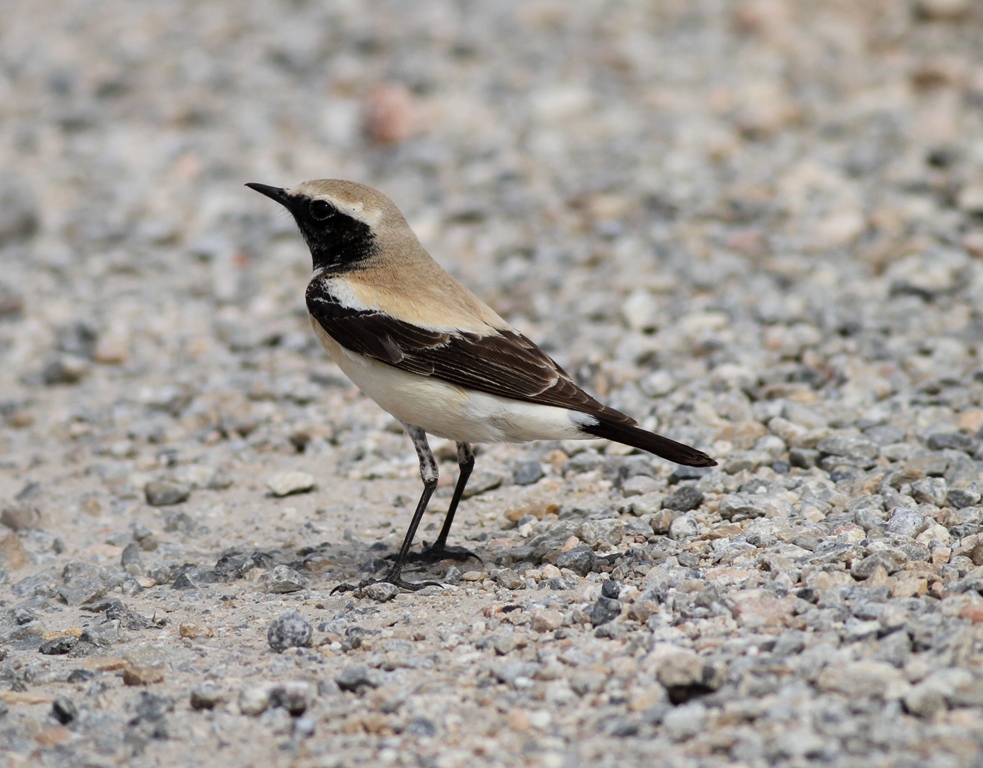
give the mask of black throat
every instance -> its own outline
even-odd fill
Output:
[[[325,223],[308,220],[304,223],[299,222],[301,231],[311,251],[314,269],[332,273],[344,272],[361,268],[366,261],[372,256],[376,248],[375,239],[370,227],[365,223],[353,218],[339,213]]]

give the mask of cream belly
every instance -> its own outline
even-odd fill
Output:
[[[468,443],[495,442],[522,442],[539,439],[592,439],[578,428],[577,423],[590,423],[592,417],[555,407],[524,402],[469,390],[434,378],[413,374],[344,349],[312,317],[312,325],[320,341],[334,361],[361,391],[400,421],[440,437]]]

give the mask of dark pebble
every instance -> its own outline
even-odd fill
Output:
[[[151,481],[145,487],[145,496],[148,504],[152,506],[167,506],[177,504],[187,500],[190,495],[190,490],[187,486],[166,481]]]
[[[296,717],[304,714],[313,702],[315,692],[314,687],[306,683],[288,682],[276,686],[269,692],[269,706],[273,708],[280,707],[284,709],[292,716]]]
[[[78,716],[78,711],[75,705],[70,699],[63,697],[57,697],[53,703],[51,713],[60,724],[66,725],[76,720]]]
[[[561,569],[567,568],[575,572],[581,576],[586,576],[593,569],[595,562],[595,556],[589,545],[582,543],[572,549],[560,554],[556,561],[556,566]]]
[[[668,483],[671,485],[677,484],[681,481],[686,480],[697,480],[710,473],[713,469],[706,467],[702,468],[679,465],[674,468],[668,479]]]
[[[978,482],[966,487],[949,489],[947,496],[947,501],[949,505],[957,509],[968,507],[978,504],[983,496],[983,487]]]
[[[124,549],[121,556],[121,565],[125,568],[133,566],[142,570],[143,566],[141,555],[141,550],[140,545],[135,542],[131,542]]]
[[[689,568],[696,568],[700,563],[700,556],[698,553],[690,551],[684,551],[677,554],[677,559],[680,565]]]
[[[312,639],[313,629],[310,623],[297,611],[291,611],[283,614],[273,621],[268,630],[268,641],[270,646],[274,651],[281,652],[291,647],[310,647]]]
[[[808,469],[816,466],[819,460],[819,452],[813,449],[799,448],[791,448],[789,451],[789,462],[791,466],[804,469]]]
[[[672,510],[682,512],[687,512],[698,508],[703,502],[705,497],[703,493],[693,485],[685,485],[678,488],[663,500],[662,505],[664,509]]]
[[[347,668],[334,677],[334,681],[342,691],[354,692],[356,693],[365,688],[374,688],[378,687],[378,683],[371,675],[367,666],[358,665]]]
[[[596,627],[609,622],[618,617],[621,611],[621,603],[616,599],[608,597],[600,597],[595,603],[590,612],[590,618],[592,625]]]
[[[72,671],[67,677],[66,681],[71,684],[86,682],[94,678],[96,674],[90,670],[80,668]]]
[[[603,597],[614,599],[618,599],[620,597],[621,589],[621,585],[618,581],[612,580],[602,582],[601,593]]]
[[[43,643],[38,649],[41,654],[48,655],[63,655],[69,653],[75,646],[77,642],[76,638],[67,634],[66,636],[58,637]]]
[[[956,432],[949,433],[935,433],[928,436],[927,441],[927,446],[932,450],[942,450],[949,449],[967,452],[971,452],[976,444],[976,439],[972,436],[967,434]]]

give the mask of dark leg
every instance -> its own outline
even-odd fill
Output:
[[[356,586],[342,584],[332,589],[332,594],[350,591],[381,581],[389,583],[401,588],[413,591],[432,585],[441,586],[436,582],[409,583],[401,580],[401,571],[406,561],[414,537],[430,499],[437,485],[438,477],[437,464],[428,443],[425,432],[421,429],[404,424],[404,428],[413,441],[420,463],[420,472],[424,487],[416,509],[396,559],[386,576],[380,580],[367,580]]]
[[[465,560],[471,558],[482,560],[471,551],[461,547],[448,547],[446,543],[456,511],[474,467],[475,461],[473,453],[469,445],[463,442],[457,442],[457,456],[460,473],[448,511],[439,534],[433,545],[424,549],[419,558],[425,560],[433,562],[448,558],[460,560]]]

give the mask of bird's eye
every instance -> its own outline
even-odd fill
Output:
[[[309,211],[312,218],[318,221],[322,221],[327,219],[334,215],[335,211],[333,207],[327,202],[323,200],[315,200],[310,203]]]

